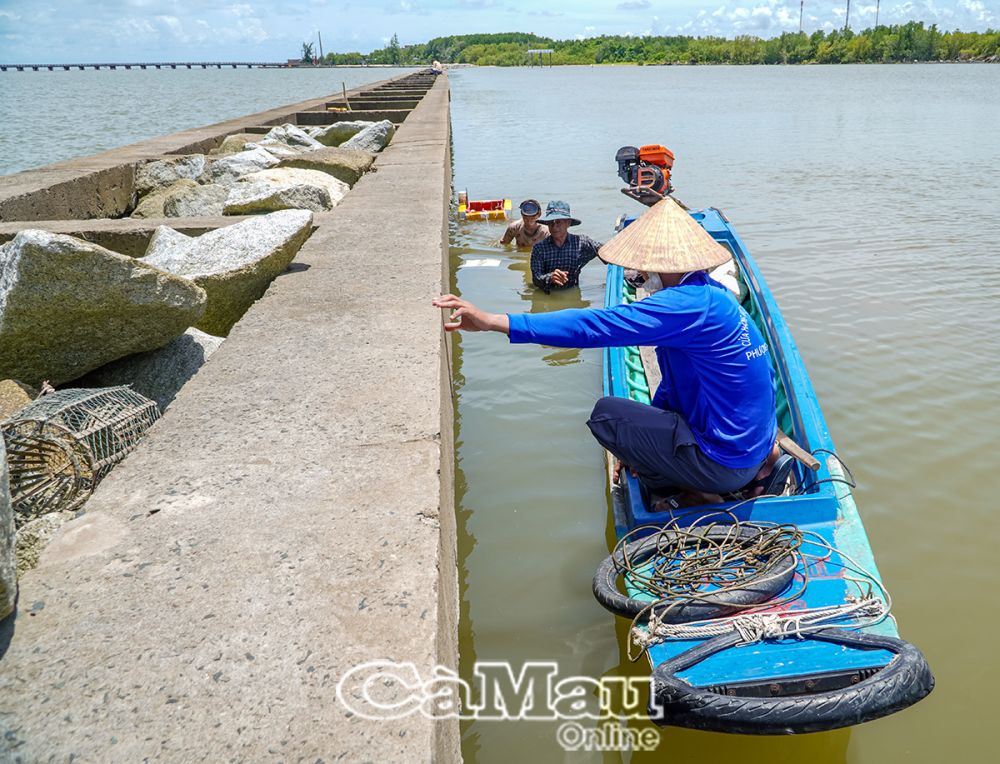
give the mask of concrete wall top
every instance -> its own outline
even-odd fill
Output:
[[[337,680],[360,662],[386,658],[413,662],[425,673],[438,664],[456,668],[458,603],[453,496],[453,430],[447,349],[439,312],[428,305],[447,279],[447,212],[450,195],[448,80],[442,75],[376,162],[378,171],[364,176],[337,207],[316,217],[317,227],[292,266],[246,314],[212,358],[184,388],[141,445],[100,486],[81,516],[62,528],[35,569],[22,578],[19,611],[0,628],[0,693],[6,734],[0,737],[0,760],[44,761],[457,761],[460,757],[457,721],[432,722],[418,714],[394,721],[370,721],[350,713],[336,698]]]

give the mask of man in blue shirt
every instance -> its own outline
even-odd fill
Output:
[[[730,292],[703,272],[726,261],[731,255],[670,199],[657,204],[600,250],[602,260],[640,271],[650,296],[631,304],[602,309],[565,310],[542,314],[490,314],[451,294],[438,298],[433,305],[454,310],[446,330],[495,331],[507,334],[512,343],[535,343],[563,347],[654,346],[663,379],[650,405],[608,396],[598,401],[587,424],[599,442],[630,469],[655,493],[666,494],[689,490],[721,495],[742,489],[758,475],[767,473],[775,455],[776,425],[774,388],[766,341]]]
[[[538,224],[548,226],[548,237],[534,244],[531,253],[530,263],[533,283],[547,293],[552,289],[561,289],[577,286],[582,267],[596,257],[601,244],[584,235],[570,234],[567,228],[581,224],[580,220],[572,217],[569,204],[563,201],[553,200],[548,203],[545,216],[539,219]]]

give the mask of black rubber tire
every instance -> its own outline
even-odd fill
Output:
[[[861,649],[882,649],[894,653],[894,658],[886,666],[870,677],[842,689],[811,694],[782,697],[752,697],[723,695],[694,687],[675,676],[712,655],[736,645],[740,638],[734,633],[715,637],[654,668],[649,709],[650,717],[658,724],[729,733],[772,735],[809,733],[855,725],[891,714],[916,703],[932,691],[935,680],[922,653],[913,645],[901,639],[831,628],[809,634],[807,639],[818,639]]]
[[[743,610],[746,606],[758,604],[771,600],[787,587],[793,577],[797,563],[796,557],[791,553],[780,560],[771,574],[744,588],[727,591],[712,599],[692,600],[667,608],[667,603],[657,611],[665,623],[677,624],[722,617]],[[621,593],[617,587],[618,571],[623,561],[622,549],[617,549],[600,563],[593,579],[592,587],[595,598],[603,607],[619,616],[632,619],[650,605],[650,601],[633,598]],[[626,543],[626,550],[630,558],[639,561],[651,556],[655,550],[657,534]],[[706,528],[705,538],[727,539],[732,531],[731,526]],[[755,537],[760,531],[751,527],[739,527],[740,538]]]

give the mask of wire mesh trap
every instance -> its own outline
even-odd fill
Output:
[[[32,519],[50,512],[76,509],[88,499],[101,479],[136,446],[146,432],[160,416],[157,404],[125,386],[108,388],[60,390],[39,398],[8,420],[0,424],[7,452],[11,501],[20,520]]]

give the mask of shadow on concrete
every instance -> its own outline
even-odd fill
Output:
[[[0,660],[4,657],[12,641],[14,633],[15,625],[18,609],[19,593],[15,598],[14,607],[10,614],[0,621]]]

